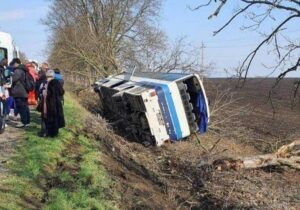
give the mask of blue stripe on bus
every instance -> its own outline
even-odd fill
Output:
[[[168,134],[169,134],[171,140],[177,140],[177,136],[175,131],[174,128],[172,120],[167,103],[165,96],[164,90],[159,86],[153,86],[152,89],[153,87],[156,91],[157,95],[159,99],[159,103],[162,113],[164,119]]]
[[[170,126],[170,130],[171,132],[169,133],[171,140],[180,140],[182,137],[182,133],[180,125],[176,111],[174,101],[171,96],[170,91],[168,85],[151,82],[146,81],[148,82],[143,82],[141,83],[153,85],[156,91],[160,100],[159,101],[161,108],[162,109],[166,110],[165,115],[164,113],[164,118],[166,122],[169,122]],[[163,94],[162,96],[161,92],[162,90]]]
[[[169,88],[167,85],[160,85],[163,87],[167,101],[169,106],[170,112],[172,118],[173,124],[175,128],[175,131],[177,135],[177,139],[175,140],[178,140],[182,138],[182,133],[178,117],[175,107],[174,101],[172,97],[171,96]]]

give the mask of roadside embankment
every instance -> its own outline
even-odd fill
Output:
[[[87,137],[84,132],[81,132],[84,128],[89,115],[74,99],[69,93],[65,98],[65,106],[64,104],[66,123],[66,128],[60,130],[59,136],[55,138],[44,138],[38,137],[39,126],[39,114],[32,111],[33,122],[30,128],[20,135],[16,135],[17,130],[7,130],[5,135],[14,135],[19,142],[5,166],[7,173],[0,183],[0,208],[3,209],[105,209],[117,209],[117,196],[112,189],[113,184],[101,162],[101,147],[100,143],[91,138]]]
[[[257,155],[262,154],[253,145],[241,143],[241,139],[235,139],[209,131],[204,135],[199,136],[198,140],[194,138],[173,144],[166,144],[161,147],[145,147],[129,138],[125,139],[126,133],[126,124],[122,126],[113,122],[108,122],[97,115],[101,109],[99,99],[95,97],[95,93],[88,90],[78,94],[78,99],[82,99],[82,105],[94,114],[87,122],[84,133],[102,143],[102,163],[107,169],[115,184],[114,187],[120,194],[122,209],[299,209],[299,172],[290,168],[270,167],[262,169],[253,169],[236,171],[232,170],[224,171],[214,170],[210,167],[201,167],[212,160]],[[232,128],[221,132],[231,132]]]

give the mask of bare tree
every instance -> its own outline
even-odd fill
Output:
[[[299,70],[300,64],[300,58],[299,54],[300,48],[300,44],[299,40],[294,40],[289,37],[288,28],[291,24],[299,24],[300,16],[300,1],[296,0],[240,0],[236,1],[220,0],[209,0],[205,3],[192,8],[192,10],[197,10],[203,7],[214,7],[212,14],[208,17],[209,19],[221,15],[221,11],[230,5],[235,4],[237,8],[232,15],[218,30],[214,31],[213,35],[216,35],[220,33],[238,18],[245,18],[249,20],[249,25],[243,26],[242,29],[247,30],[254,30],[261,34],[263,38],[259,44],[249,53],[239,66],[238,70],[241,83],[239,84],[243,85],[247,77],[252,64],[258,53],[264,46],[271,46],[277,57],[277,61],[276,65],[272,66],[273,72],[281,69],[281,73],[278,76],[274,87],[278,85],[279,82],[291,72]],[[271,21],[273,25],[268,32],[261,32],[266,30],[264,23]],[[295,88],[295,95],[300,88]],[[295,85],[299,87],[300,81]]]
[[[48,17],[43,21],[53,33],[49,44],[52,48],[50,50],[51,54],[50,56],[52,63],[62,62],[67,63],[66,67],[71,68],[78,73],[87,75],[89,71],[96,72],[96,76],[106,76],[115,72],[119,72],[122,59],[119,58],[130,53],[132,43],[144,43],[146,38],[156,36],[157,31],[152,31],[151,29],[156,21],[161,3],[157,0],[127,0],[123,1],[105,0],[67,0],[52,0],[52,5]]]
[[[137,52],[137,59],[143,62],[139,64],[141,69],[152,72],[170,72],[175,71],[182,72],[199,73],[200,67],[198,60],[199,54],[197,49],[185,42],[185,38],[181,38],[175,41],[175,43],[168,43],[165,38],[162,42],[160,46],[149,47],[149,45],[141,46],[141,49]]]
[[[26,52],[20,51],[19,54],[20,59],[23,63],[24,62],[28,59],[25,53]]]
[[[132,69],[134,65],[137,71],[166,72],[174,71],[189,72],[199,72],[199,64],[197,60],[198,55],[194,48],[185,43],[184,39],[180,39],[174,44],[170,44],[166,35],[158,26],[161,1],[157,0],[82,0],[52,0],[52,4],[48,16],[43,21],[48,27],[52,33],[49,43],[49,59],[51,64],[60,67],[66,71],[71,78],[93,81],[97,77],[105,77],[112,74]]]

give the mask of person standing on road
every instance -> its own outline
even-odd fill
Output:
[[[55,77],[55,72],[52,70],[48,70],[46,74],[47,79],[47,83],[44,89],[43,88],[42,101],[42,114],[41,112],[42,118],[42,126],[40,136],[44,137],[48,136],[50,137],[54,137],[58,135],[59,129],[65,126],[65,122],[62,102],[61,99],[62,98],[64,94],[64,90],[61,84],[58,80],[54,79]]]
[[[4,69],[5,70],[8,63],[7,59],[6,58],[2,58],[4,59],[0,60],[0,71],[2,72],[3,71],[4,73]]]
[[[25,65],[26,68],[33,79],[35,83],[36,83],[36,82],[38,78],[38,74],[35,69],[35,64],[32,62],[27,62]],[[36,94],[35,88],[34,90],[30,91],[29,90],[28,97],[28,104],[31,105],[37,105]]]
[[[0,65],[0,134],[3,133],[6,125],[5,121],[6,119],[6,100],[8,97],[9,96],[7,86],[6,88],[7,82],[7,76],[6,78],[7,66],[8,62],[6,58],[5,58],[1,60]]]
[[[1,60],[0,63],[0,67],[1,81],[1,85],[5,85],[7,82],[7,78],[11,75],[8,73],[9,71],[7,68],[7,66],[8,62],[6,58],[5,58]]]
[[[5,114],[6,116],[10,113],[10,109],[11,101],[10,102],[11,97],[9,95],[9,90],[11,87],[11,72],[8,68],[8,62],[6,58],[0,62],[1,86],[1,97],[2,99],[5,98],[5,102],[6,102],[4,107],[2,108],[5,110]]]
[[[12,60],[12,64],[14,68],[14,73],[12,76],[12,83],[11,94],[14,98],[15,99],[16,107],[19,113],[21,118],[21,122],[16,125],[17,128],[23,128],[27,127],[30,123],[30,112],[28,104],[28,93],[24,84],[26,84],[26,75],[25,75],[27,70],[23,64],[22,66],[20,59],[16,58]]]
[[[19,120],[18,119],[18,112],[16,107],[14,98],[11,95],[12,77],[12,73],[13,75],[14,69],[12,63],[12,61],[11,61],[7,68],[8,86],[9,86],[8,91],[9,89],[9,96],[6,101],[7,116],[8,116],[10,120],[15,121]],[[13,111],[15,112],[11,113],[11,109],[15,110]],[[8,76],[9,74],[9,78]]]
[[[48,63],[44,62],[41,65],[40,69],[38,73],[38,79],[37,77],[35,92],[36,90],[36,95],[40,101],[42,99],[40,98],[42,94],[42,92],[40,92],[41,88],[41,86],[44,86],[47,82],[46,73],[49,69],[49,67]]]

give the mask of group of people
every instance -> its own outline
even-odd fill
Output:
[[[51,70],[49,64],[45,62],[41,64],[40,69],[37,62],[33,61],[25,61],[23,64],[19,58],[14,58],[9,64],[7,59],[5,58],[0,61],[0,96],[2,107],[1,116],[7,120],[12,121],[16,121],[15,128],[26,128],[30,127],[31,118],[30,115],[30,104],[37,109],[41,114],[41,130],[38,134],[42,137],[54,137],[58,135],[59,129],[65,126],[65,123],[63,109],[64,81],[59,69]]]

